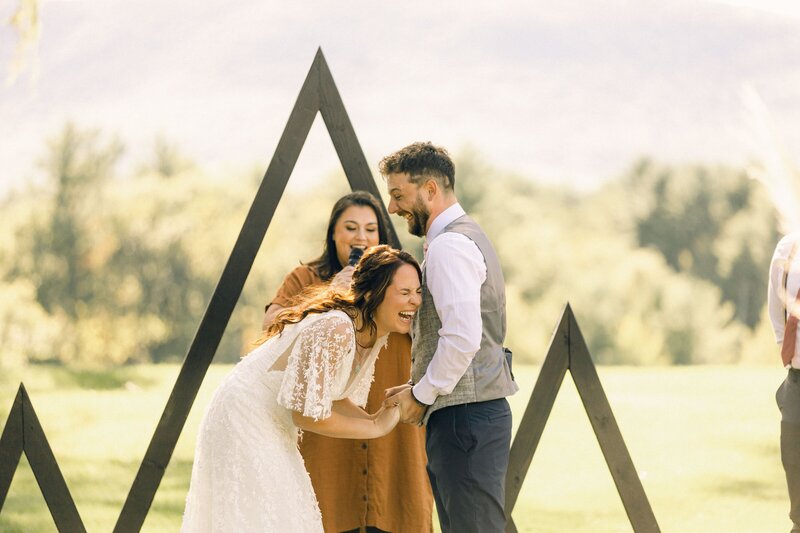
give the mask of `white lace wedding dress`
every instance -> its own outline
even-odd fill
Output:
[[[303,533],[323,531],[319,509],[310,480],[297,447],[298,429],[293,425],[291,409],[318,420],[330,417],[332,401],[348,397],[362,408],[366,403],[377,354],[386,342],[386,337],[379,338],[360,366],[356,359],[353,323],[342,310],[308,316],[296,325],[288,325],[280,336],[273,337],[245,357],[221,383],[205,413],[198,435],[191,480],[181,532],[294,532]]]

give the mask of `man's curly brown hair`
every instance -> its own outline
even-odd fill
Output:
[[[397,173],[405,173],[409,175],[409,181],[417,185],[429,179],[435,179],[446,190],[454,191],[455,182],[455,166],[446,149],[436,146],[429,142],[417,142],[403,148],[398,151],[383,158],[379,164],[379,171],[384,176]]]

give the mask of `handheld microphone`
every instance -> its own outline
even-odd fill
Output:
[[[355,266],[358,262],[364,253],[364,250],[361,248],[352,248],[349,256],[348,265]]]

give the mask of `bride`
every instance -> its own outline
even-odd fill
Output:
[[[390,332],[408,333],[413,314],[420,305],[420,269],[412,255],[383,245],[368,249],[354,271],[350,289],[345,292],[327,291],[279,314],[266,334],[267,340],[238,363],[217,389],[200,425],[182,532],[308,532],[323,531],[319,508],[297,444],[299,429],[338,438],[369,439],[387,435],[399,421],[399,407],[390,406],[370,415],[360,407],[366,404],[376,357]]]

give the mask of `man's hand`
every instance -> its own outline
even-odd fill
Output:
[[[401,413],[400,418],[400,422],[411,424],[419,424],[425,412],[425,407],[419,404],[412,394],[412,389],[410,385],[404,385],[400,387],[397,387],[387,390],[387,393],[392,390],[403,388],[399,392],[389,397],[384,401],[384,405],[391,406],[399,405]]]

